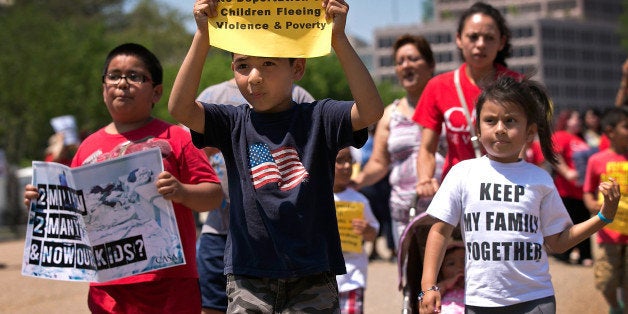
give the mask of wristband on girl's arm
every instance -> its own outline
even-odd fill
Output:
[[[604,216],[601,212],[600,210],[597,215],[599,218],[599,219],[603,221],[604,223],[609,224],[613,222],[613,219],[609,219]]]
[[[421,291],[418,293],[417,300],[420,304],[421,303],[426,292],[432,291],[441,293],[439,292],[440,288],[436,285],[431,286],[431,287],[424,291]]]

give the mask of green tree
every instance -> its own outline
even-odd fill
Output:
[[[102,100],[101,78],[103,61],[108,51],[115,46],[125,42],[137,42],[154,51],[164,65],[164,96],[155,111],[159,117],[169,118],[165,104],[175,75],[191,40],[191,36],[183,26],[183,17],[176,11],[150,0],[142,0],[128,12],[123,11],[124,0],[22,0],[11,6],[0,7],[0,41],[6,43],[0,56],[0,90],[0,148],[4,149],[10,162],[28,166],[33,159],[41,159],[49,136],[54,132],[48,121],[53,117],[68,114],[74,114],[81,129],[93,131],[107,123],[110,119]]]
[[[396,99],[402,98],[405,94],[405,90],[400,86],[398,84],[387,81],[383,81],[385,82],[378,83],[377,86],[378,91],[385,105],[392,103]]]
[[[41,159],[49,137],[53,132],[49,122],[52,117],[68,114],[75,115],[80,129],[93,132],[111,120],[102,100],[102,65],[108,51],[120,44],[127,42],[135,42],[143,45],[155,53],[162,63],[164,70],[164,95],[153,111],[157,117],[173,122],[167,111],[167,103],[174,80],[193,36],[184,28],[184,21],[193,18],[152,0],[140,0],[129,10],[125,10],[125,0],[21,0],[10,6],[0,6],[0,42],[4,43],[0,59],[0,147],[4,149],[9,161],[24,166],[29,165],[31,160]],[[305,77],[298,83],[305,88],[316,98],[352,99],[348,84],[337,59],[333,53],[324,57],[308,59]],[[219,49],[212,49],[206,62],[199,90],[234,77],[230,68],[231,54]],[[399,95],[398,87],[391,84],[379,84],[378,89],[387,104]]]
[[[340,64],[336,57],[333,53],[326,56],[307,60],[307,65],[305,74],[303,79],[298,83],[312,94],[316,99],[329,98],[343,100],[353,100],[348,83]],[[377,84],[377,88],[380,95],[385,104],[389,104],[395,99],[402,97],[404,93],[403,89],[399,86],[390,82],[382,82]]]
[[[53,133],[48,121],[52,117],[68,113],[76,115],[79,120],[90,119],[86,124],[102,116],[92,109],[99,96],[99,70],[94,66],[98,60],[102,60],[103,43],[101,39],[103,31],[103,25],[83,16],[79,19],[58,19],[55,15],[56,10],[41,9],[43,4],[38,1],[28,1],[24,3],[17,2],[14,6],[2,9],[0,13],[0,41],[6,43],[0,56],[0,67],[3,73],[0,78],[0,146],[6,150],[8,161],[16,162],[22,160],[41,159],[49,135]]]
[[[621,46],[626,50],[628,50],[628,0],[622,0],[622,6],[624,10],[622,12],[620,16],[620,21],[619,33],[621,40]]]
[[[303,78],[298,84],[305,88],[315,99],[328,98],[343,100],[351,100],[352,98],[348,83],[343,72],[339,61],[333,53],[328,55],[316,58],[308,59],[306,63],[306,70]]]

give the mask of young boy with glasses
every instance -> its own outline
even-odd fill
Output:
[[[344,0],[323,0],[322,4],[328,17],[334,17],[332,45],[347,77],[354,101],[319,100],[311,103],[296,104],[291,99],[292,84],[303,77],[306,59],[262,57],[233,54],[232,68],[237,85],[249,104],[236,107],[195,102],[195,97],[209,48],[208,17],[215,17],[220,7],[220,0],[196,0],[194,11],[197,28],[189,51],[176,78],[169,102],[169,110],[174,118],[190,128],[195,145],[218,147],[222,152],[228,169],[230,200],[230,225],[225,256],[225,272],[227,276],[228,312],[317,312],[333,313],[338,311],[338,291],[335,275],[346,272],[341,250],[332,189],[336,154],[342,148],[349,146],[362,146],[367,138],[367,127],[377,121],[383,113],[383,105],[371,76],[350,44],[344,30],[348,8]]]
[[[143,46],[130,43],[115,47],[106,58],[103,77],[103,99],[112,119],[111,123],[92,134],[81,143],[71,163],[72,167],[108,160],[132,152],[154,147],[161,149],[165,171],[159,174],[156,183],[159,193],[167,200],[172,200],[186,261],[185,265],[162,269],[107,282],[90,284],[88,299],[89,310],[94,313],[199,313],[201,308],[195,253],[196,229],[192,211],[206,211],[218,206],[223,199],[219,180],[203,152],[192,145],[189,133],[181,127],[167,123],[152,116],[152,109],[162,96],[162,68],[156,56]],[[29,206],[31,200],[38,197],[37,188],[28,184],[25,193],[25,204]]]

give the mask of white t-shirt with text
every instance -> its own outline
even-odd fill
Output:
[[[472,306],[495,307],[506,306],[554,295],[549,270],[547,254],[543,247],[544,237],[558,233],[571,226],[572,222],[564,206],[551,177],[542,169],[524,161],[512,163],[500,163],[485,157],[463,161],[454,166],[445,178],[429,207],[427,213],[452,225],[460,224],[466,251],[465,284],[465,303]]]

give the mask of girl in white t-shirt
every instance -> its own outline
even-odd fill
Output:
[[[555,301],[545,246],[554,253],[562,252],[585,239],[613,220],[620,199],[619,186],[613,179],[600,183],[599,190],[605,197],[597,216],[574,226],[550,177],[543,169],[521,160],[520,155],[525,146],[538,134],[545,159],[555,164],[556,158],[552,149],[551,134],[552,104],[542,86],[530,80],[519,81],[509,77],[502,77],[483,91],[477,101],[476,132],[487,153],[484,157],[462,161],[451,169],[426,212],[439,220],[431,228],[427,240],[419,300],[421,313],[434,313],[441,310],[441,296],[437,284],[437,277],[450,236],[455,226],[460,224],[465,248],[465,309],[467,313],[555,313]]]

